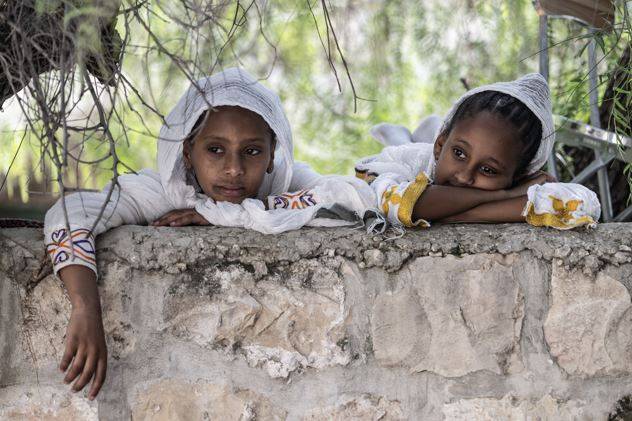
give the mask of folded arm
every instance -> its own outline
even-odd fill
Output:
[[[448,223],[498,223],[525,222],[525,218],[522,214],[527,202],[527,195],[518,197],[486,203],[479,205],[460,213],[455,214],[441,219],[437,222]]]
[[[435,220],[441,220],[452,217],[463,216],[471,217],[475,216],[484,217],[487,215],[494,215],[491,210],[492,204],[506,202],[513,203],[509,193],[504,190],[489,191],[471,188],[454,187],[450,186],[430,185],[416,202],[413,211],[413,219],[416,220],[422,219],[434,221]],[[500,212],[495,215],[502,215]]]
[[[372,184],[378,198],[378,205],[391,223],[401,224],[408,227],[417,226],[429,226],[429,221],[445,221],[449,218],[457,217],[462,222],[498,222],[521,221],[525,220],[520,215],[527,202],[517,199],[526,195],[530,186],[546,182],[548,175],[544,173],[537,173],[521,184],[506,190],[484,190],[468,187],[459,187],[443,185],[431,185],[425,172],[420,172],[412,182],[396,174],[384,174],[375,179]],[[500,203],[499,209],[493,208]]]

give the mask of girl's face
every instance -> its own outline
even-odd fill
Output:
[[[193,169],[199,184],[206,195],[217,201],[240,203],[245,199],[256,197],[266,172],[271,172],[273,168],[275,142],[270,128],[261,116],[249,110],[234,106],[220,106],[209,112],[206,122],[194,138],[192,144],[185,140],[183,153],[186,167]]]
[[[521,147],[515,128],[511,124],[488,112],[482,112],[473,117],[465,119],[456,123],[448,136],[440,135],[437,139],[434,146],[434,153],[436,162],[434,183],[438,185],[446,185],[475,188],[486,190],[495,190],[506,189],[513,184],[514,174],[519,162]]]

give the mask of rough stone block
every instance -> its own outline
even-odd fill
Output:
[[[310,271],[317,280],[308,285],[278,282],[278,280],[266,279],[256,282],[252,274],[239,267],[206,270],[194,288],[183,284],[172,290],[165,302],[165,326],[181,339],[190,340],[202,346],[213,348],[218,346],[232,348],[244,355],[251,366],[263,367],[271,377],[285,378],[294,370],[307,367],[322,368],[334,365],[346,365],[351,357],[340,345],[344,341],[346,312],[344,306],[344,287],[337,274],[321,264],[310,264]],[[208,285],[212,290],[200,289],[200,285]],[[289,270],[300,271],[295,266]]]
[[[0,419],[264,419],[399,419],[433,421],[448,419],[489,420],[605,420],[615,410],[620,418],[629,412],[632,384],[630,295],[632,280],[632,224],[600,224],[596,230],[558,232],[516,224],[435,226],[390,240],[351,229],[306,229],[270,237],[246,230],[215,227],[153,228],[126,225],[98,237],[97,246],[105,333],[108,345],[108,376],[96,402],[87,401],[83,393],[70,394],[57,367],[62,353],[70,305],[60,281],[52,276],[45,263],[42,230],[0,229]]]
[[[406,268],[395,275],[391,290],[384,291],[376,298],[371,319],[373,348],[378,362],[386,366],[402,364],[417,372],[430,371],[448,377],[459,377],[478,370],[490,370],[497,373],[522,370],[518,345],[524,308],[523,294],[512,268],[519,256],[476,255],[459,258],[451,256],[440,257],[423,257],[416,259]]]
[[[538,400],[522,400],[509,395],[501,399],[491,399],[485,398],[461,400],[443,406],[443,412],[445,419],[457,421],[484,420],[494,421],[499,420],[506,420],[579,421],[583,420],[588,421],[593,419],[583,407],[583,403],[573,400],[565,402],[553,398],[547,395]]]
[[[41,385],[32,387],[24,386],[19,386],[0,388],[0,420],[29,420],[65,421],[69,420],[78,421],[98,421],[97,403],[89,401],[80,394],[76,394],[61,391],[58,387]]]
[[[231,420],[240,421],[263,420],[286,420],[286,411],[273,406],[268,399],[248,390],[232,390],[226,386],[200,382],[194,383],[177,379],[168,379],[145,385],[139,389],[132,403],[132,414],[131,419],[136,420],[168,421],[187,420]]]
[[[627,278],[624,274],[631,268],[605,268],[594,275],[588,275],[579,270],[567,270],[560,261],[556,261],[553,266],[551,285],[551,306],[544,324],[545,337],[550,349],[550,353],[568,374],[582,376],[632,374],[632,306],[630,293],[621,281]]]
[[[339,403],[335,405],[314,409],[308,412],[302,419],[305,421],[321,421],[372,420],[389,421],[402,420],[406,419],[401,409],[399,402],[386,399],[386,398],[365,394],[357,397],[342,396],[338,399]]]

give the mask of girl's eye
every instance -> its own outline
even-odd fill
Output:
[[[210,146],[209,148],[208,146],[208,151],[214,154],[218,154],[223,152],[223,150],[221,147],[215,146]]]
[[[483,166],[482,168],[481,166],[481,172],[482,172],[486,175],[493,175],[497,174],[497,172],[496,170],[492,168],[487,166]]]
[[[457,148],[453,148],[453,152],[456,158],[461,160],[465,158],[465,155],[463,151]]]
[[[261,150],[256,148],[249,148],[245,151],[247,155],[254,156],[261,154]]]

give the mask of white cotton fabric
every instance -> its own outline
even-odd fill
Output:
[[[533,185],[527,190],[528,202],[523,212],[523,216],[527,216],[529,210],[533,205],[533,212],[537,215],[549,214],[558,216],[559,221],[565,226],[555,226],[554,228],[563,230],[585,225],[590,228],[595,226],[601,215],[601,207],[597,195],[591,190],[579,184],[571,183],[546,183],[542,185]],[[567,207],[567,212],[562,213],[554,207],[554,199],[560,200]],[[580,201],[576,209],[571,210],[569,204],[572,201]]]
[[[442,118],[437,115],[430,115],[423,119],[412,134],[409,129],[404,126],[387,123],[381,123],[374,126],[370,129],[370,135],[386,146],[395,146],[413,143],[428,143],[433,144],[440,131],[442,124]]]
[[[351,177],[333,176],[322,177],[305,164],[293,162],[293,146],[291,130],[278,96],[264,86],[242,69],[231,68],[210,77],[201,79],[191,85],[166,118],[158,139],[157,172],[149,169],[119,177],[117,187],[92,233],[93,238],[112,228],[125,224],[146,224],[173,210],[194,208],[213,225],[248,228],[267,234],[274,234],[299,228],[306,225],[321,226],[335,226],[361,224],[365,211],[375,204],[374,192],[364,183]],[[217,203],[187,183],[187,173],[182,152],[183,142],[189,135],[196,121],[205,111],[217,106],[238,106],[252,111],[263,117],[277,137],[273,172],[265,175],[256,199],[247,199],[242,204]],[[107,197],[109,185],[101,192],[76,193],[59,200],[46,214],[44,233],[54,263],[60,230],[65,229],[67,213],[70,231],[91,229]],[[265,210],[264,201],[269,196],[302,189],[313,189],[318,200],[317,204],[307,209],[283,209]],[[67,265],[76,264],[87,266],[96,272],[96,266],[73,259],[54,264],[55,273]],[[349,213],[346,218],[334,218],[332,211],[320,218],[323,210],[343,206]]]
[[[420,172],[424,172],[427,177],[432,181],[434,174],[435,162],[433,154],[433,144],[427,143],[411,143],[402,145],[385,147],[379,154],[364,158],[357,162],[355,167],[357,171],[366,172],[370,175],[377,175],[382,176],[390,173],[389,177],[396,179],[413,180]]]

